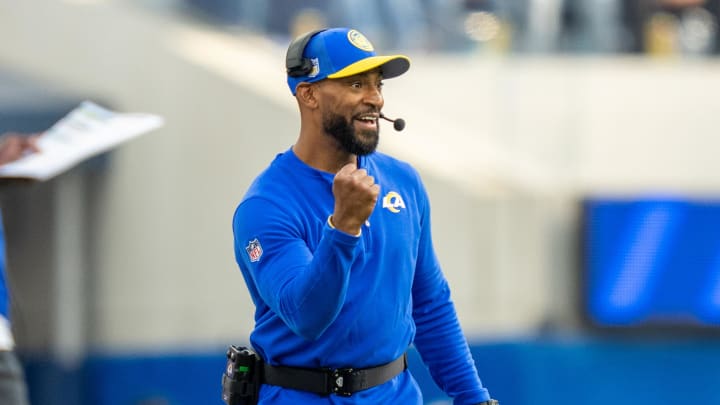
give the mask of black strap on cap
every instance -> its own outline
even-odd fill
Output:
[[[286,71],[289,77],[299,77],[308,75],[312,70],[312,62],[307,58],[303,57],[304,50],[307,45],[313,36],[325,30],[326,29],[319,29],[307,33],[297,38],[289,45],[286,56]]]

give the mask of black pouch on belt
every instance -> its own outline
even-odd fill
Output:
[[[258,403],[258,394],[262,379],[263,365],[263,360],[251,349],[244,347],[238,347],[233,345],[228,348],[227,355],[227,361],[225,370],[222,377],[222,399],[228,405],[254,405]]]

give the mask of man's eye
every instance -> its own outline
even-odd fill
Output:
[[[352,88],[358,89],[362,87],[362,83],[358,81],[354,82],[352,82],[351,85]]]

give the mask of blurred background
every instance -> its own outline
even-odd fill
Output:
[[[0,0],[0,131],[42,131],[86,98],[121,112],[148,112],[163,116],[167,125],[43,183],[4,185],[0,190],[6,233],[14,331],[34,404],[220,405],[220,380],[228,344],[247,344],[254,310],[233,257],[231,217],[251,180],[275,157],[294,143],[300,120],[284,79],[284,54],[291,37],[319,26],[342,25],[360,29],[381,52],[403,52],[411,57],[414,65],[405,76],[385,82],[385,114],[408,121],[401,134],[384,125],[379,149],[415,164],[425,181],[432,200],[435,244],[484,384],[503,405],[720,404],[720,159],[719,0],[362,0]],[[430,379],[413,350],[410,365],[430,405],[450,404]]]

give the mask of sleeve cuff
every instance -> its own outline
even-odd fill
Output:
[[[329,215],[327,219],[327,224],[331,229],[336,230],[343,233],[357,238],[361,236],[362,232],[362,228],[356,235],[349,234],[340,230],[337,230],[332,221],[332,215]]]

